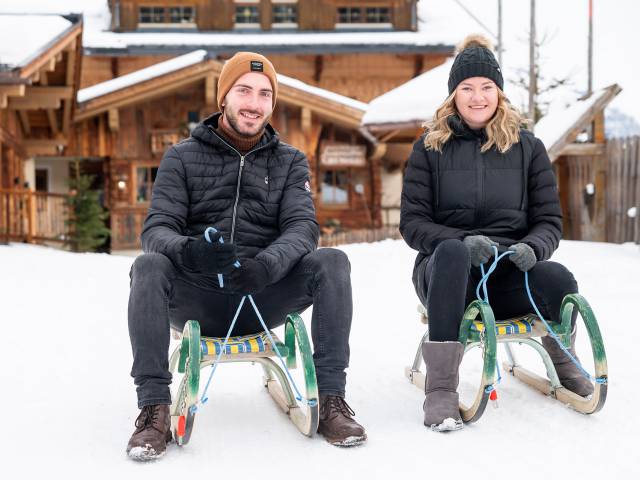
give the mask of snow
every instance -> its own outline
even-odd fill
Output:
[[[367,108],[368,104],[351,98],[331,91],[310,85],[297,79],[280,74],[276,74],[279,84],[286,85],[293,88],[333,101],[364,112]]]
[[[162,62],[153,65],[119,77],[79,90],[77,94],[77,101],[81,103],[133,85],[148,80],[194,65],[203,61],[207,56],[206,50],[197,50],[190,53]]]
[[[0,246],[0,287],[5,333],[0,352],[4,435],[0,439],[4,471],[24,479],[57,473],[67,478],[134,478],[175,479],[184,477],[237,476],[275,479],[287,474],[306,479],[400,478],[449,477],[481,479],[600,478],[638,478],[637,433],[640,425],[633,409],[640,395],[637,371],[637,347],[633,334],[637,295],[639,290],[640,253],[639,246],[563,241],[554,258],[571,268],[598,316],[607,351],[610,377],[609,394],[603,411],[591,416],[582,416],[504,375],[499,388],[499,409],[489,407],[480,421],[459,431],[440,435],[422,426],[422,393],[405,379],[402,371],[411,361],[423,330],[416,312],[417,300],[410,280],[414,254],[401,240],[342,247],[351,259],[354,305],[347,398],[369,435],[368,445],[345,450],[330,446],[321,437],[305,438],[278,409],[260,384],[261,372],[259,366],[224,364],[217,371],[207,404],[198,413],[191,442],[183,449],[171,444],[164,459],[147,465],[134,464],[123,453],[137,414],[134,386],[129,376],[131,353],[127,328],[128,274],[133,258],[98,254],[75,254],[27,245]],[[478,359],[469,354],[462,363],[461,390],[463,397],[473,391],[480,374]],[[541,363],[521,346],[521,360],[540,373]],[[589,359],[584,328],[579,331],[578,352],[585,361]]]
[[[60,16],[50,15],[10,15],[0,14],[0,68],[14,68],[24,66],[40,54],[43,49],[72,25],[70,21]]]
[[[590,97],[584,100],[574,102],[568,106],[564,106],[556,105],[556,107],[536,123],[534,131],[537,138],[541,139],[548,150],[557,142],[562,138],[578,119],[606,93],[605,89],[594,92]]]
[[[412,122],[422,122],[433,117],[436,110],[448,95],[448,80],[449,72],[453,63],[453,59],[449,59],[444,63],[416,77],[402,85],[372,100],[362,120],[363,125]]]

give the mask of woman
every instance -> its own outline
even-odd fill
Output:
[[[527,271],[534,299],[546,319],[558,322],[561,302],[565,295],[579,291],[573,275],[562,265],[548,260],[558,245],[561,236],[562,220],[556,182],[546,150],[541,141],[522,128],[523,118],[503,94],[503,77],[488,40],[480,36],[469,36],[462,44],[452,66],[448,82],[449,96],[438,109],[432,121],[426,125],[426,133],[415,144],[406,169],[402,194],[400,231],[407,244],[418,252],[412,279],[418,296],[427,309],[430,327],[429,340],[421,346],[427,372],[424,424],[438,431],[462,429],[458,405],[458,370],[464,351],[463,345],[458,342],[458,330],[466,305],[475,298],[475,289],[481,276],[479,266],[491,258],[494,246],[502,246],[514,252],[497,267],[490,280],[491,305],[497,318],[510,318],[532,311],[525,291],[523,272]],[[555,365],[562,385],[580,395],[587,397],[594,389],[551,338],[545,336],[542,340]],[[575,326],[571,340],[571,350],[574,355]]]

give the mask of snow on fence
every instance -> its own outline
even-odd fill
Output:
[[[640,136],[609,139],[607,147],[607,191],[606,200],[607,222],[607,241],[616,243],[631,242],[640,243]]]

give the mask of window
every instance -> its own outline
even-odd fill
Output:
[[[235,23],[243,25],[252,24],[259,24],[260,22],[259,7],[256,5],[236,5]]]
[[[337,24],[387,24],[391,23],[390,9],[387,7],[337,7]]]
[[[139,7],[139,23],[165,23],[165,9],[162,7]]]
[[[338,7],[338,23],[361,23],[361,9],[357,7]]]
[[[195,8],[192,6],[172,6],[167,8],[163,7],[139,7],[139,24],[148,26],[152,25],[156,27],[180,25],[195,25]]]
[[[178,24],[185,23],[195,23],[195,11],[193,7],[170,7],[169,9],[170,23]]]
[[[297,24],[297,6],[292,4],[285,4],[281,5],[274,5],[273,8],[272,22],[275,24]]]
[[[390,19],[389,8],[383,7],[366,7],[366,23],[390,23]]]
[[[322,204],[329,206],[348,206],[349,202],[349,177],[348,170],[325,170],[322,172],[321,195]]]
[[[145,166],[143,167],[137,167],[136,172],[136,201],[139,203],[143,203],[150,202],[153,183],[157,175],[158,167]]]

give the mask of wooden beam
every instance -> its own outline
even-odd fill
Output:
[[[569,143],[563,147],[559,155],[578,156],[597,156],[605,154],[606,146],[605,144],[597,143]]]
[[[396,129],[389,132],[380,138],[380,142],[385,143],[387,142],[397,135],[403,130],[401,129]]]
[[[7,145],[17,152],[19,156],[23,157],[27,155],[21,140],[20,142],[11,132],[0,126],[0,143],[3,143]]]
[[[105,115],[100,115],[98,118],[98,156],[103,157],[108,156],[107,149],[107,133],[106,128]]]
[[[21,97],[17,98],[11,97],[8,103],[8,108],[15,110],[26,110],[49,109],[56,109],[60,108],[61,102],[61,98],[51,97]]]
[[[48,61],[40,71],[41,76],[44,73],[51,72],[55,71],[57,60],[57,56],[50,58]]]
[[[73,99],[73,86],[28,86],[24,96],[35,97],[55,97],[61,99]]]
[[[312,123],[312,114],[311,110],[307,107],[303,107],[301,110],[301,130],[306,133],[310,131]]]
[[[5,94],[1,94],[0,92],[0,109],[2,109],[7,108],[8,104],[8,96]]]
[[[53,155],[57,156],[60,155],[59,146],[63,147],[67,145],[67,139],[32,139],[23,141],[28,157],[40,155]]]
[[[18,113],[24,134],[26,136],[30,136],[31,134],[30,122],[29,121],[27,112],[24,110],[20,110]]]
[[[67,65],[65,84],[73,88],[75,82],[76,72],[76,54],[75,49],[76,43],[75,38],[70,44],[66,54],[67,60]],[[62,130],[64,135],[68,135],[70,130],[73,103],[73,99],[66,99],[63,103],[63,111]]]
[[[26,87],[23,83],[19,85],[4,85],[0,86],[0,95],[13,96],[24,96],[26,91]]]
[[[118,132],[119,130],[119,110],[117,109],[110,109],[108,112],[108,123],[109,129],[113,132]]]
[[[33,109],[59,109],[63,99],[71,99],[73,94],[73,88],[68,86],[38,86],[36,87],[27,87],[23,97],[9,97],[8,108],[16,110]]]
[[[58,123],[55,110],[51,109],[46,109],[46,113],[50,126],[52,132],[55,137],[59,132]],[[48,85],[48,75],[46,71],[41,74],[41,85],[46,86]]]

